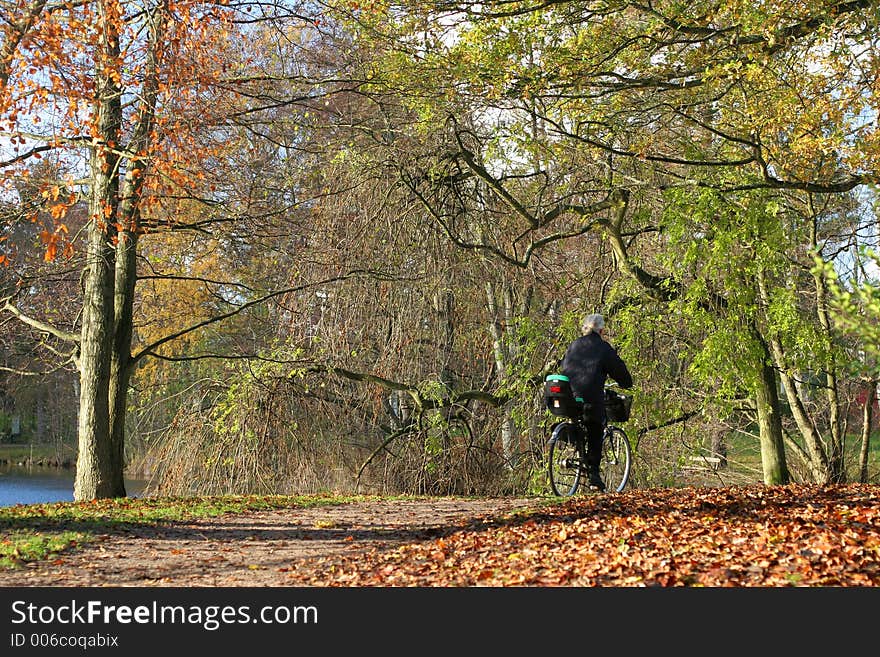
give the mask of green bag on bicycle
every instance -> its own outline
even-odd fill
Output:
[[[569,378],[560,374],[551,374],[546,377],[544,385],[544,399],[545,407],[552,413],[557,416],[575,418],[581,414],[583,409],[583,398],[575,397],[572,391]]]

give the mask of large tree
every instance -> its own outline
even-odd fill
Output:
[[[77,344],[75,357],[80,376],[78,454],[74,496],[78,499],[123,496],[125,428],[129,382],[136,363],[161,345],[193,328],[179,327],[132,354],[139,246],[145,235],[165,230],[200,229],[231,217],[211,210],[222,193],[213,177],[224,153],[234,149],[229,119],[239,97],[229,91],[229,85],[244,84],[241,74],[247,65],[234,9],[212,2],[160,0],[145,3],[98,0],[71,4],[22,3],[8,8],[2,52],[0,121],[15,150],[5,163],[8,180],[32,178],[32,161],[51,149],[74,173],[68,181],[50,181],[42,190],[42,207],[57,220],[52,230],[43,231],[47,260],[61,255],[68,235],[65,217],[82,196],[88,209],[84,243],[86,262],[82,275],[83,296],[77,332],[58,330],[42,317],[27,315],[15,304],[20,291],[7,296],[5,309],[30,325]],[[183,202],[202,207],[201,212],[181,211]],[[236,314],[227,307],[210,321]]]

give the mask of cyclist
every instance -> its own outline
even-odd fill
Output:
[[[633,382],[630,372],[614,347],[604,339],[605,320],[601,314],[591,314],[586,316],[582,324],[583,335],[572,342],[566,350],[561,366],[562,374],[569,377],[574,395],[584,398],[584,418],[586,426],[588,478],[590,489],[604,491],[605,485],[600,476],[600,467],[605,416],[604,385],[609,376],[621,387],[627,389],[632,388]]]

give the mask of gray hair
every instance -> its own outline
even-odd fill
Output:
[[[582,324],[582,329],[585,334],[587,334],[604,329],[605,325],[604,319],[601,314],[590,314],[585,317]]]

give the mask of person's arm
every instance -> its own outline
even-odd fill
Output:
[[[611,346],[608,362],[608,366],[607,370],[609,375],[621,388],[628,389],[633,388],[633,379],[625,363],[620,357],[615,349]]]

